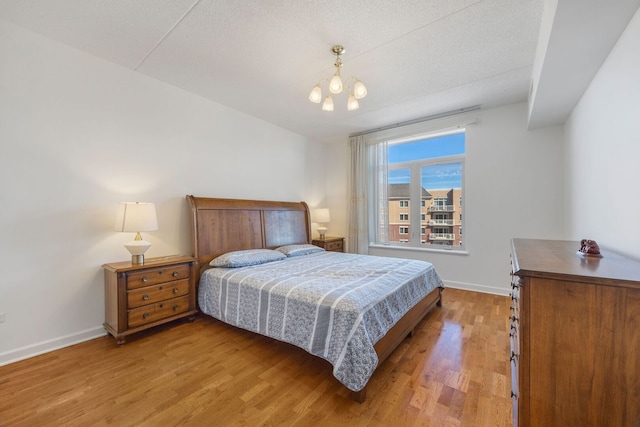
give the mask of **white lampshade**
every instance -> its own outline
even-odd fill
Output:
[[[354,84],[354,95],[356,99],[360,99],[364,98],[367,94],[367,90],[364,84],[359,80]]]
[[[325,100],[322,106],[322,110],[327,111],[333,111],[334,109],[334,104],[331,95],[328,95]]]
[[[338,94],[342,92],[343,90],[343,84],[340,76],[337,72],[331,79],[329,83],[329,91],[334,94]]]
[[[118,207],[118,211],[116,217],[115,230],[122,232],[141,232],[154,231],[158,229],[157,219],[155,207],[155,204],[151,203],[129,202],[121,202]]]
[[[314,87],[310,93],[309,98],[310,101],[314,103],[320,103],[322,100],[322,91],[320,86],[319,84],[315,86]]]
[[[132,254],[132,264],[144,264],[144,253],[152,244],[141,239],[140,232],[154,231],[158,229],[157,219],[155,207],[154,203],[127,202],[123,202],[118,205],[118,210],[116,215],[115,230],[122,232],[136,232],[135,239],[123,246]]]
[[[347,108],[349,112],[350,111],[351,111],[359,109],[359,103],[354,94],[350,94],[348,98]]]
[[[330,221],[330,210],[327,208],[318,208],[320,209],[315,209],[313,213],[313,221],[322,224],[329,223]]]

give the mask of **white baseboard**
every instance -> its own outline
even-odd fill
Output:
[[[5,352],[0,354],[0,366],[6,365],[12,363],[49,352],[76,344],[106,335],[105,329],[101,326],[95,328],[89,329],[65,336],[45,341]]]
[[[448,287],[457,289],[466,290],[497,295],[509,296],[510,292],[510,288],[491,287],[480,285],[461,282],[445,281],[445,290],[447,286]]]

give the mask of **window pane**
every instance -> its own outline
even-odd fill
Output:
[[[465,153],[465,133],[456,133],[450,135],[440,136],[407,143],[390,144],[388,148],[388,163],[390,164],[421,159],[426,159],[463,154]]]
[[[404,243],[408,242],[409,226],[408,228],[410,207],[409,206],[410,192],[410,169],[405,168],[403,169],[391,169],[388,173],[388,189],[387,189],[389,220],[389,227],[387,235],[390,242]]]
[[[462,211],[461,202],[463,197],[462,188],[462,163],[457,162],[430,166],[422,166],[421,171],[421,182],[423,187],[432,197],[427,203],[426,237],[423,244],[427,246],[432,245],[461,246]]]

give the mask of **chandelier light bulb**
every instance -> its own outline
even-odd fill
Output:
[[[321,88],[319,84],[317,84],[311,91],[309,96],[309,100],[314,103],[320,103],[322,100],[322,93]]]
[[[359,103],[353,93],[350,93],[348,100],[347,107],[348,111],[351,111],[359,109]]]
[[[339,72],[335,72],[337,73],[331,78],[329,85],[329,88],[330,92],[334,94],[338,94],[342,92],[343,90],[343,85]]]
[[[334,109],[334,105],[331,94],[330,96],[329,94],[325,99],[325,100],[322,106],[322,110],[325,111],[333,111]]]
[[[356,99],[360,99],[364,98],[367,94],[367,90],[364,84],[359,80],[356,82],[354,86],[354,95]]]

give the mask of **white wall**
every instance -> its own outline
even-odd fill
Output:
[[[467,127],[466,147],[464,208],[465,212],[464,239],[468,255],[445,254],[432,252],[374,248],[369,251],[374,255],[393,256],[428,260],[435,265],[438,272],[448,286],[491,293],[507,294],[509,290],[509,264],[510,242],[512,237],[563,239],[563,165],[562,127],[552,127],[531,131],[527,130],[527,103],[519,103],[477,112],[471,115],[478,118],[477,123]],[[340,175],[342,181],[334,184],[333,192],[328,193],[332,210],[347,211],[347,160],[328,163],[328,174],[335,182]],[[334,160],[348,156],[347,144],[343,143],[332,147]],[[346,217],[343,223],[334,223],[333,216],[329,234],[339,233],[346,235]]]
[[[640,10],[633,18],[578,104],[565,125],[567,205],[565,211],[565,227],[570,238],[575,239],[587,238],[596,240],[600,245],[620,252],[636,259],[640,258],[640,225],[640,198],[637,188],[640,178]]]
[[[104,308],[102,263],[129,259],[129,253],[121,246],[133,236],[112,231],[116,204],[121,201],[156,202],[160,230],[143,236],[153,244],[147,257],[190,252],[188,212],[185,195],[298,201],[324,198],[324,166],[317,155],[320,148],[314,147],[301,136],[46,39],[0,20],[0,175],[0,250],[3,272],[0,278],[0,313],[6,313],[6,323],[0,323],[0,364],[104,333]]]

